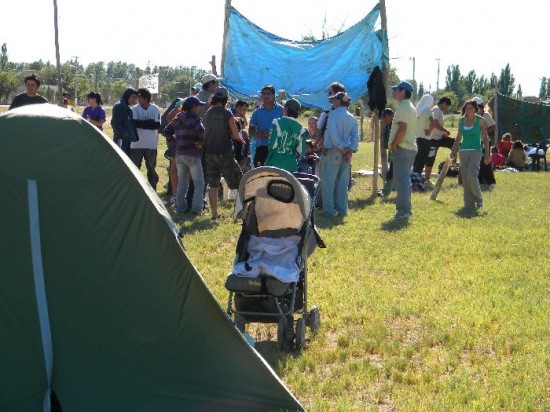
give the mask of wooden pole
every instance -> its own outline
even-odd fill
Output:
[[[497,82],[495,86],[494,103],[493,105],[494,109],[495,132],[495,146],[498,146],[499,137],[498,118],[498,104],[499,92],[499,88],[498,79]]]
[[[223,36],[222,52],[221,59],[221,69],[220,71],[222,79],[224,75],[224,71],[225,57],[228,38],[229,24],[229,23],[231,4],[231,0],[226,0],[225,5],[224,31]]]
[[[374,145],[373,177],[372,192],[372,197],[377,196],[378,188],[378,180],[379,176],[378,167],[380,155],[380,144],[381,138],[380,134],[383,133],[384,129],[381,119],[378,119],[377,113],[373,113],[373,122],[376,122],[376,132],[374,138],[375,138]],[[379,0],[380,9],[381,27],[383,36],[387,41],[387,18],[385,0]],[[382,68],[384,85],[386,90],[388,89],[389,66],[389,62],[385,61]],[[387,164],[385,167],[383,162],[383,174],[385,178],[385,173],[384,169],[387,169]],[[389,47],[388,45],[387,55],[389,58]]]
[[[374,140],[374,157],[373,172],[372,195],[376,196],[378,192],[378,178],[379,172],[378,163],[380,147],[379,119],[378,118],[377,109],[373,113],[372,120],[372,124]]]
[[[61,69],[60,54],[59,47],[58,24],[58,15],[57,0],[53,0],[54,12],[54,20],[55,42],[56,57],[57,75],[58,96],[59,104],[62,105],[63,103],[63,93],[62,86]]]

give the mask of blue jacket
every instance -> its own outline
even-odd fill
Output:
[[[113,131],[114,140],[122,140],[134,142],[139,140],[136,128],[133,122],[133,116],[132,111],[128,104],[129,97],[133,94],[137,94],[136,90],[128,87],[121,97],[120,101],[113,106],[112,113],[111,124]]]

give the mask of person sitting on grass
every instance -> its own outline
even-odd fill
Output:
[[[309,133],[297,120],[301,106],[300,102],[295,99],[290,99],[285,103],[282,118],[274,119],[270,131],[269,151],[264,164],[267,166],[274,166],[291,172],[298,171],[298,157],[305,153],[306,149],[306,139]]]
[[[505,158],[507,158],[513,146],[512,135],[509,133],[504,133],[501,140],[498,143],[498,153],[499,153]]]
[[[507,157],[506,164],[510,167],[512,167],[520,171],[524,170],[526,166],[527,162],[527,157],[525,153],[523,143],[520,141],[515,141],[510,152]]]
[[[499,151],[496,147],[492,147],[491,151],[492,153],[491,160],[493,168],[494,169],[501,169],[505,167],[506,159]]]

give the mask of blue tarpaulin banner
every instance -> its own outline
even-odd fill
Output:
[[[333,37],[319,41],[295,41],[282,38],[268,32],[257,26],[238,12],[235,8],[231,8],[227,43],[225,51],[224,78],[222,82],[234,95],[251,97],[259,95],[259,91],[265,84],[273,84],[276,89],[284,89],[288,98],[293,97],[299,100],[304,106],[326,109],[330,106],[327,99],[327,88],[334,80],[343,83],[352,100],[357,100],[367,92],[367,81],[375,66],[381,67],[389,62],[386,31],[373,29],[380,14],[379,5],[376,5],[366,17],[347,30]]]

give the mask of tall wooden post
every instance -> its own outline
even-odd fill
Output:
[[[494,102],[493,107],[494,107],[494,111],[493,116],[494,114],[495,128],[495,146],[498,146],[499,137],[498,116],[498,104],[499,92],[499,88],[498,79],[495,86]]]
[[[58,24],[58,15],[57,0],[53,0],[54,12],[54,19],[55,41],[56,56],[57,76],[58,96],[59,104],[62,105],[63,103],[63,93],[62,86],[61,67],[59,47]]]
[[[379,170],[378,166],[380,157],[380,148],[381,134],[385,128],[383,126],[381,122],[383,121],[378,118],[378,113],[373,113],[373,121],[376,125],[375,131],[374,150],[372,197],[377,196],[378,188]],[[385,0],[379,0],[380,8],[381,28],[383,32],[383,36],[387,39],[387,18]],[[382,62],[384,63],[382,68],[384,84],[386,91],[388,87],[389,67],[389,62]],[[383,173],[385,177],[385,169],[383,161]],[[389,45],[388,47],[388,57],[389,55]]]
[[[223,36],[222,52],[221,59],[221,69],[220,71],[222,79],[224,76],[224,71],[225,57],[228,38],[229,24],[230,13],[231,5],[231,0],[226,0],[225,5],[224,31]]]

